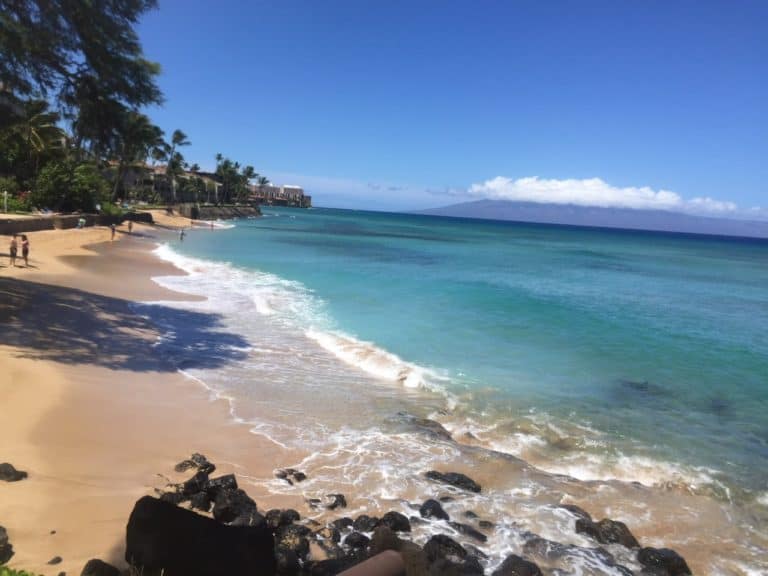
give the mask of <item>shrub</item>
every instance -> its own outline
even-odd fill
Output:
[[[48,208],[68,212],[79,210],[90,212],[94,211],[97,203],[101,202],[108,197],[108,183],[99,172],[98,168],[92,163],[79,163],[69,160],[59,162],[53,162],[44,167],[37,178],[31,199],[32,204],[41,208]]]

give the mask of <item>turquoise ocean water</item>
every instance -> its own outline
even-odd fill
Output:
[[[321,430],[339,446],[347,424],[333,417],[334,409],[354,394],[370,428],[384,429],[397,407],[389,404],[388,396],[441,422],[455,435],[478,445],[519,457],[549,473],[565,474],[582,481],[616,479],[651,486],[679,486],[721,502],[768,507],[768,241],[322,209],[267,209],[263,218],[238,221],[233,227],[191,230],[184,242],[171,241],[159,251],[192,275],[158,280],[169,287],[209,296],[208,308],[225,314],[227,327],[242,333],[253,345],[246,363],[212,374],[193,374],[218,393],[233,400],[233,415],[286,444],[296,436],[282,413],[303,410],[280,401],[287,389],[328,396],[328,407],[317,406],[314,441],[322,452]]]

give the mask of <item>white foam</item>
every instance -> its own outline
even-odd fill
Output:
[[[443,391],[435,381],[443,379],[433,371],[405,361],[396,355],[381,348],[370,342],[363,341],[339,332],[321,331],[311,329],[306,331],[306,335],[347,364],[354,366],[376,377],[392,382],[397,382],[407,388],[423,388]]]
[[[234,223],[218,220],[212,221],[196,220],[192,220],[191,223],[193,228],[208,229],[231,229],[236,227]]]

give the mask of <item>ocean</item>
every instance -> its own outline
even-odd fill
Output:
[[[521,553],[531,534],[577,546],[567,558],[536,560],[573,574],[619,574],[618,569],[594,550],[595,543],[573,532],[573,518],[557,505],[574,502],[595,516],[623,520],[644,544],[680,550],[698,574],[759,574],[768,572],[768,241],[761,240],[530,224],[344,210],[264,208],[264,217],[191,229],[182,242],[169,238],[156,252],[189,274],[155,279],[165,287],[208,297],[205,302],[163,303],[218,315],[218,332],[239,334],[249,343],[239,358],[216,370],[200,369],[198,357],[231,345],[227,338],[211,338],[205,347],[186,339],[180,326],[165,326],[162,341],[182,372],[230,402],[232,417],[281,445],[303,453],[294,466],[308,473],[309,481],[291,486],[279,479],[253,480],[265,490],[314,496],[342,491],[350,503],[347,515],[398,510],[413,516],[412,504],[448,492],[422,476],[429,469],[464,472],[483,484],[483,493],[445,503],[447,512],[461,521],[467,509],[495,523],[484,549],[491,569],[510,552]],[[637,570],[632,554],[611,546],[616,561]],[[425,418],[439,422],[455,440],[437,437]],[[435,526],[416,526],[414,537],[425,541]]]

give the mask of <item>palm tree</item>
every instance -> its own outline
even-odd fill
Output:
[[[56,123],[60,119],[57,113],[48,111],[48,103],[43,100],[31,100],[23,103],[19,119],[13,128],[21,139],[28,153],[29,162],[33,177],[37,175],[39,164],[40,156],[55,150],[63,150],[66,134]]]
[[[117,149],[118,164],[113,191],[113,200],[117,198],[120,190],[123,185],[123,179],[125,170],[130,163],[144,161],[156,150],[162,147],[163,141],[163,133],[161,129],[153,124],[147,116],[139,112],[129,111],[123,118],[118,130],[119,138]]]
[[[169,161],[166,170],[166,176],[170,176],[171,180],[172,201],[176,201],[175,186],[175,174],[178,172],[172,172],[171,169],[175,159],[181,159],[175,163],[180,168],[183,158],[176,150],[177,147],[186,146],[190,144],[187,135],[179,129],[176,129],[172,134],[170,150],[168,154]]]

